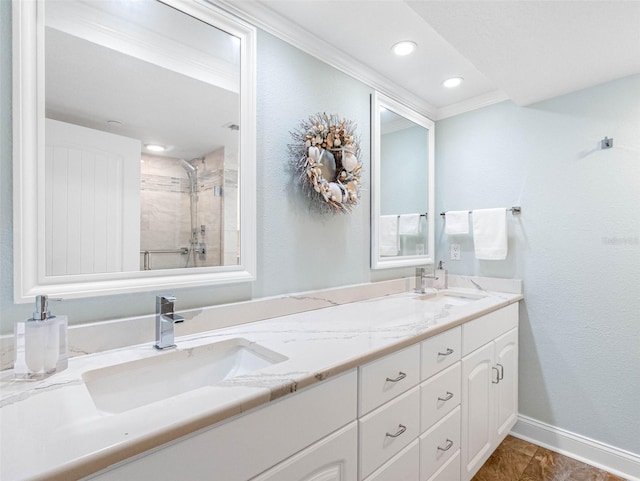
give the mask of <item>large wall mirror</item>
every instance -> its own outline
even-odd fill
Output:
[[[434,260],[434,122],[388,97],[377,92],[372,95],[372,173],[371,266],[375,269],[432,264]]]
[[[14,23],[14,183],[15,301],[26,302],[41,293],[69,298],[253,280],[255,273],[255,29],[204,2],[177,0],[76,0],[27,2],[16,0],[13,4]]]

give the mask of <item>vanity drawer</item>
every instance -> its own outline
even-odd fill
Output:
[[[445,464],[432,475],[433,476],[426,481],[461,481],[460,460],[460,451],[458,450]]]
[[[473,351],[512,329],[518,326],[518,302],[498,310],[466,323],[462,327],[462,345],[463,351],[462,355],[465,356]]]
[[[461,359],[461,327],[451,329],[426,340],[421,343],[421,380],[425,380]]]
[[[421,384],[421,432],[424,432],[445,415],[452,411],[456,406],[460,404],[461,396],[461,363],[457,361],[454,365],[439,373],[428,380]]]
[[[419,388],[415,387],[359,420],[359,449],[360,479],[365,478],[381,465],[404,448],[419,435],[419,411],[420,395]]]
[[[362,416],[388,401],[418,384],[420,377],[419,373],[420,365],[420,344],[416,344],[359,367],[359,415]]]
[[[372,474],[364,481],[419,481],[419,440],[415,439],[413,442]]]
[[[459,406],[450,413],[420,437],[420,479],[427,479],[443,465],[459,450],[460,446],[461,410]]]

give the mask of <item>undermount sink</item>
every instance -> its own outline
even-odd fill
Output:
[[[462,306],[481,299],[485,298],[487,294],[481,293],[465,292],[446,289],[442,290],[421,294],[416,296],[415,299],[429,302],[442,304],[448,306]]]
[[[95,405],[100,411],[113,414],[120,413],[172,397],[207,386],[214,386],[224,381],[253,372],[288,359],[287,357],[242,338],[228,340],[187,349],[178,349],[152,357],[88,371],[82,377]]]

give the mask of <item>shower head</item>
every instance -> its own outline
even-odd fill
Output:
[[[185,160],[180,158],[180,162],[182,166],[187,172],[189,176],[197,172],[197,168]]]

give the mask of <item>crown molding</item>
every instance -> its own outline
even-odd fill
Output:
[[[433,120],[438,117],[438,109],[418,96],[401,87],[364,64],[331,45],[321,38],[316,36],[255,0],[207,0],[213,4],[294,46],[361,82]]]
[[[510,99],[506,94],[497,90],[450,105],[437,108],[420,97],[407,90],[349,55],[329,44],[323,39],[311,34],[300,26],[283,17],[257,0],[205,0],[213,4],[292,45],[297,48],[395,100],[424,115],[431,120],[440,120],[474,110],[492,105]]]
[[[440,120],[474,110],[505,101],[510,99],[507,95],[497,90],[492,92],[474,97],[460,102],[439,108],[437,112],[436,120]]]

